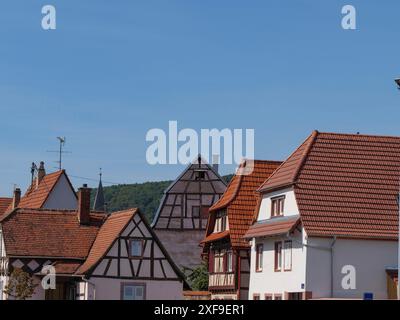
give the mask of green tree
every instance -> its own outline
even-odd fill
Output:
[[[21,269],[16,268],[10,275],[8,282],[3,291],[7,295],[16,299],[17,300],[25,300],[31,297],[34,293],[35,289],[38,285],[30,275]]]
[[[191,271],[188,276],[188,280],[191,285],[192,289],[198,291],[207,291],[208,289],[208,270],[207,265],[204,263],[202,264]]]

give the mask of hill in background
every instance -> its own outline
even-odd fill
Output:
[[[145,215],[150,223],[151,222],[158,207],[164,191],[173,181],[160,181],[158,182],[150,182],[120,185],[108,186],[104,187],[104,194],[107,205],[107,211],[111,213],[117,211],[134,207],[138,207]],[[228,183],[234,175],[227,175],[222,178]],[[96,193],[96,188],[92,190],[92,204]]]

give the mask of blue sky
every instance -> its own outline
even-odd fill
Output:
[[[14,183],[25,189],[29,182],[29,163],[44,160],[49,170],[54,170],[56,155],[45,151],[57,148],[56,136],[67,136],[66,149],[73,152],[65,156],[65,167],[69,174],[97,179],[98,167],[103,167],[104,180],[125,183],[173,179],[183,169],[180,165],[149,166],[146,162],[146,132],[153,127],[167,129],[169,120],[177,120],[179,128],[255,128],[255,158],[266,159],[284,159],[312,130],[391,135],[399,135],[400,93],[395,87],[393,79],[400,74],[400,50],[398,22],[400,13],[400,1],[332,1],[304,0],[250,1],[228,0],[210,1],[180,0],[106,1],[94,0],[42,1],[8,0],[2,2],[0,13],[0,196],[10,196]],[[45,31],[41,28],[41,7],[48,3],[57,8],[57,30]],[[341,25],[341,7],[350,3],[357,8],[357,30],[342,30]],[[85,182],[95,186],[96,182],[73,178],[75,186]],[[231,166],[221,167],[223,173],[234,171]]]

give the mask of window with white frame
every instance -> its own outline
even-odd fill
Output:
[[[122,283],[121,294],[121,299],[124,300],[145,300],[145,285],[143,284],[130,284],[124,283],[123,285]]]
[[[292,268],[292,241],[288,240],[286,241],[284,241],[284,271],[290,271]]]
[[[222,273],[225,271],[224,268],[224,256],[226,252],[225,250],[215,250],[214,253],[214,272],[217,273]]]
[[[222,232],[228,230],[229,230],[229,224],[228,217],[225,212],[220,212],[222,213],[217,214],[215,222],[214,231],[214,233]]]
[[[233,253],[232,251],[228,251],[226,257],[227,257],[226,261],[227,259],[226,266],[227,272],[233,272]]]
[[[282,216],[284,212],[284,206],[285,196],[281,196],[277,197],[271,198],[271,217],[280,216]]]
[[[275,271],[281,271],[282,267],[282,243],[280,240],[279,242],[275,242],[275,246],[274,259],[275,260],[274,267]]]
[[[263,268],[263,244],[257,244],[256,247],[256,262],[255,269],[256,267],[256,272],[261,272]]]

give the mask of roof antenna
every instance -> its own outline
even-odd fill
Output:
[[[49,152],[58,153],[59,155],[59,160],[55,162],[58,163],[58,169],[61,170],[62,170],[62,155],[68,153],[72,153],[68,151],[64,151],[63,149],[66,142],[66,137],[57,137],[57,138],[59,141],[59,150],[55,151],[54,150],[50,151],[46,151]]]

